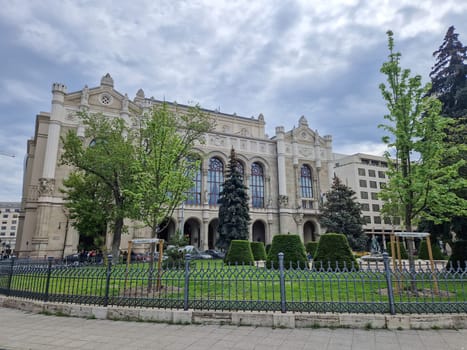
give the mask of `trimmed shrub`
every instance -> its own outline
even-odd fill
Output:
[[[251,249],[253,254],[253,257],[255,261],[264,260],[266,260],[266,253],[265,248],[263,242],[250,242]]]
[[[271,244],[266,244],[265,248],[266,252],[266,256],[268,254],[271,248]]]
[[[429,256],[427,247],[427,242],[426,240],[422,240],[419,247],[418,258],[421,259],[425,260],[429,260]],[[433,259],[436,260],[444,260],[444,256],[441,251],[440,246],[439,248],[438,244],[434,243],[435,244],[431,244]]]
[[[315,257],[319,242],[315,241],[309,241],[311,242],[307,242],[305,245],[306,252],[310,254],[313,257]]]
[[[401,242],[399,242],[401,257],[401,259],[408,259],[408,254],[406,249],[405,248],[404,244],[401,244]],[[392,257],[392,245],[390,241],[387,246],[387,252],[390,257]],[[396,258],[398,258],[397,253],[397,246],[395,246],[395,252]]]
[[[457,240],[459,241],[455,241],[452,245],[452,253],[448,262],[447,268],[450,269],[451,267],[451,263],[454,269],[456,269],[460,267],[462,269],[466,269],[467,265],[467,240]]]
[[[347,238],[344,234],[326,233],[320,237],[319,245],[313,260],[316,268],[322,268],[326,269],[329,267],[333,270],[337,268],[341,269],[345,267],[358,269],[358,265],[349,245]]]
[[[253,263],[254,259],[253,258],[253,254],[251,249],[250,242],[246,240],[231,240],[229,248],[224,260],[225,263],[236,264],[249,264]]]
[[[279,235],[275,235],[273,238],[271,248],[267,256],[266,265],[269,267],[279,268],[279,262],[278,255],[280,252],[284,253],[284,268],[292,267],[293,268],[300,267],[302,268],[307,267],[307,260],[304,246],[298,235],[294,234],[283,234]]]

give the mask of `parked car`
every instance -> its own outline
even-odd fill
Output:
[[[190,245],[188,245],[179,249],[184,252],[186,254],[190,254],[191,259],[212,259],[212,256],[208,254],[202,252],[201,253],[197,247]]]
[[[214,249],[209,249],[205,251],[204,252],[204,253],[209,255],[212,256],[213,259],[224,259],[225,257],[225,253]]]

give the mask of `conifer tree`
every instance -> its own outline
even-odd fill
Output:
[[[218,201],[219,205],[219,224],[218,229],[219,237],[217,242],[217,246],[222,249],[226,249],[229,247],[231,240],[248,240],[249,236],[249,225],[250,221],[247,188],[243,182],[243,175],[239,170],[237,157],[234,149],[232,147],[228,168],[228,172]]]
[[[346,235],[348,242],[352,249],[357,250],[362,250],[366,249],[367,242],[367,238],[363,230],[364,221],[362,215],[360,204],[356,201],[355,192],[350,188],[342,183],[338,177],[334,176],[331,188],[326,194],[326,201],[321,205],[320,224],[325,227],[327,232],[334,233],[340,233]]]
[[[467,117],[467,46],[464,46],[458,38],[458,34],[455,31],[454,26],[450,26],[444,38],[442,45],[433,54],[436,60],[435,64],[432,68],[430,75],[432,85],[430,93],[438,98],[442,103],[442,115],[455,118]]]

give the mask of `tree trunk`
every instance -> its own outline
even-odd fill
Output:
[[[113,236],[112,243],[112,261],[113,265],[118,264],[119,260],[120,245],[121,241],[121,237],[124,221],[124,219],[119,217],[115,219]]]

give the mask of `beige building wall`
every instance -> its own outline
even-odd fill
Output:
[[[190,243],[204,250],[215,245],[217,230],[218,205],[209,205],[209,191],[207,179],[210,159],[215,157],[221,161],[226,169],[231,148],[234,148],[245,170],[245,185],[250,186],[252,163],[259,163],[263,169],[264,179],[264,206],[256,208],[250,204],[250,239],[270,243],[274,235],[280,233],[298,233],[304,242],[318,239],[321,232],[317,217],[320,195],[329,189],[333,160],[331,136],[320,136],[317,131],[310,128],[305,117],[299,118],[298,127],[288,131],[280,126],[276,127],[276,133],[272,138],[265,135],[265,119],[262,114],[249,118],[204,109],[215,121],[215,129],[206,135],[206,143],[195,146],[202,160],[201,201],[195,205],[185,204],[175,211],[167,231],[163,233],[167,239],[179,229],[190,236]],[[76,113],[83,110],[93,113],[101,113],[110,118],[124,118],[128,123],[149,112],[152,106],[163,103],[152,98],[146,98],[143,89],[139,90],[133,100],[129,100],[128,96],[115,90],[112,77],[108,74],[102,78],[99,86],[68,93],[64,84],[53,84],[51,112],[41,112],[36,119],[35,135],[28,143],[27,160],[25,170],[17,251],[20,256],[41,257],[46,256],[61,257],[78,251],[79,236],[68,217],[60,187],[70,171],[68,167],[59,164],[61,149],[60,137],[65,136],[68,130],[75,130],[78,135],[84,135],[84,130]],[[122,250],[127,247],[128,239],[149,237],[149,230],[139,223],[127,221],[128,234],[122,236]],[[313,194],[303,199],[300,187],[300,169],[305,165],[312,173]],[[188,106],[176,104],[168,105],[180,112],[187,110]]]
[[[0,259],[8,255],[13,255],[15,250],[17,234],[19,225],[19,218],[21,203],[15,202],[0,202]]]

